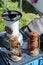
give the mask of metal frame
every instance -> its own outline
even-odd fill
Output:
[[[22,0],[20,0],[20,10],[22,13]]]

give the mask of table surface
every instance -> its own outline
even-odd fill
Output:
[[[43,57],[43,54],[41,52],[38,56],[34,57],[29,55],[25,52],[24,51],[26,50],[24,50],[22,55],[22,59],[21,60],[17,62],[13,62],[14,61],[9,60],[10,64],[13,65],[23,65],[32,61],[37,59],[41,57]],[[10,62],[10,61],[11,61],[11,62]]]
[[[32,61],[37,59],[41,57],[43,57],[43,53],[40,51],[39,55],[34,57],[29,55],[28,56],[27,50],[22,49],[23,54],[22,55],[22,59],[20,61],[16,62],[13,61],[8,59],[8,60],[10,64],[11,65],[24,65],[24,64],[32,62]],[[3,47],[2,52],[4,49],[4,52],[9,53],[9,51],[4,48]]]
[[[11,65],[23,65],[32,61],[41,57],[43,57],[43,53],[39,50],[40,51],[39,55],[34,57],[29,55],[28,56],[28,52],[27,49],[24,49],[27,44],[27,43],[24,43],[22,49],[23,54],[22,55],[22,59],[21,60],[17,62],[13,62],[13,61],[8,59],[10,64]],[[8,51],[5,47],[0,47],[0,50],[4,52],[9,53],[9,49]],[[26,42],[26,38],[25,41]]]

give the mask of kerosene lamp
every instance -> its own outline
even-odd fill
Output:
[[[23,43],[23,37],[21,33],[19,31],[19,21],[22,16],[22,14],[20,12],[11,10],[7,10],[9,11],[4,12],[2,16],[4,20],[6,20],[5,32],[6,31],[8,37],[10,38],[8,39],[10,44],[10,48],[11,54],[12,52],[11,58],[13,61],[17,61],[21,60],[22,56],[22,48],[21,47]]]

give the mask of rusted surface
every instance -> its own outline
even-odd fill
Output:
[[[32,32],[30,33],[31,36],[30,36],[30,38],[28,38],[28,49],[29,49],[29,53],[33,52],[34,55],[33,56],[36,54],[37,55],[37,53],[39,53],[38,50],[40,48],[40,39],[39,39],[39,35],[36,32]],[[35,51],[35,50],[37,50]],[[36,52],[36,53],[35,53]]]
[[[19,42],[18,41],[18,37],[12,37],[11,40],[11,52],[17,56],[21,57],[22,55],[22,50]]]
[[[7,26],[5,26],[5,30],[8,34],[12,34],[12,32],[13,32],[11,28]]]

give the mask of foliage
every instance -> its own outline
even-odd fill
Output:
[[[3,7],[4,3],[3,0],[0,0],[0,7]]]
[[[21,14],[22,12],[22,17],[20,21],[20,28],[29,24],[34,18],[39,17],[39,16],[35,10],[30,4],[25,1],[27,0],[23,0],[23,6],[22,10]],[[20,0],[9,0],[8,3],[8,8],[11,10],[15,10],[20,11]],[[0,32],[4,30],[5,26],[5,22],[2,18],[2,13],[5,11],[4,7],[0,7]]]

